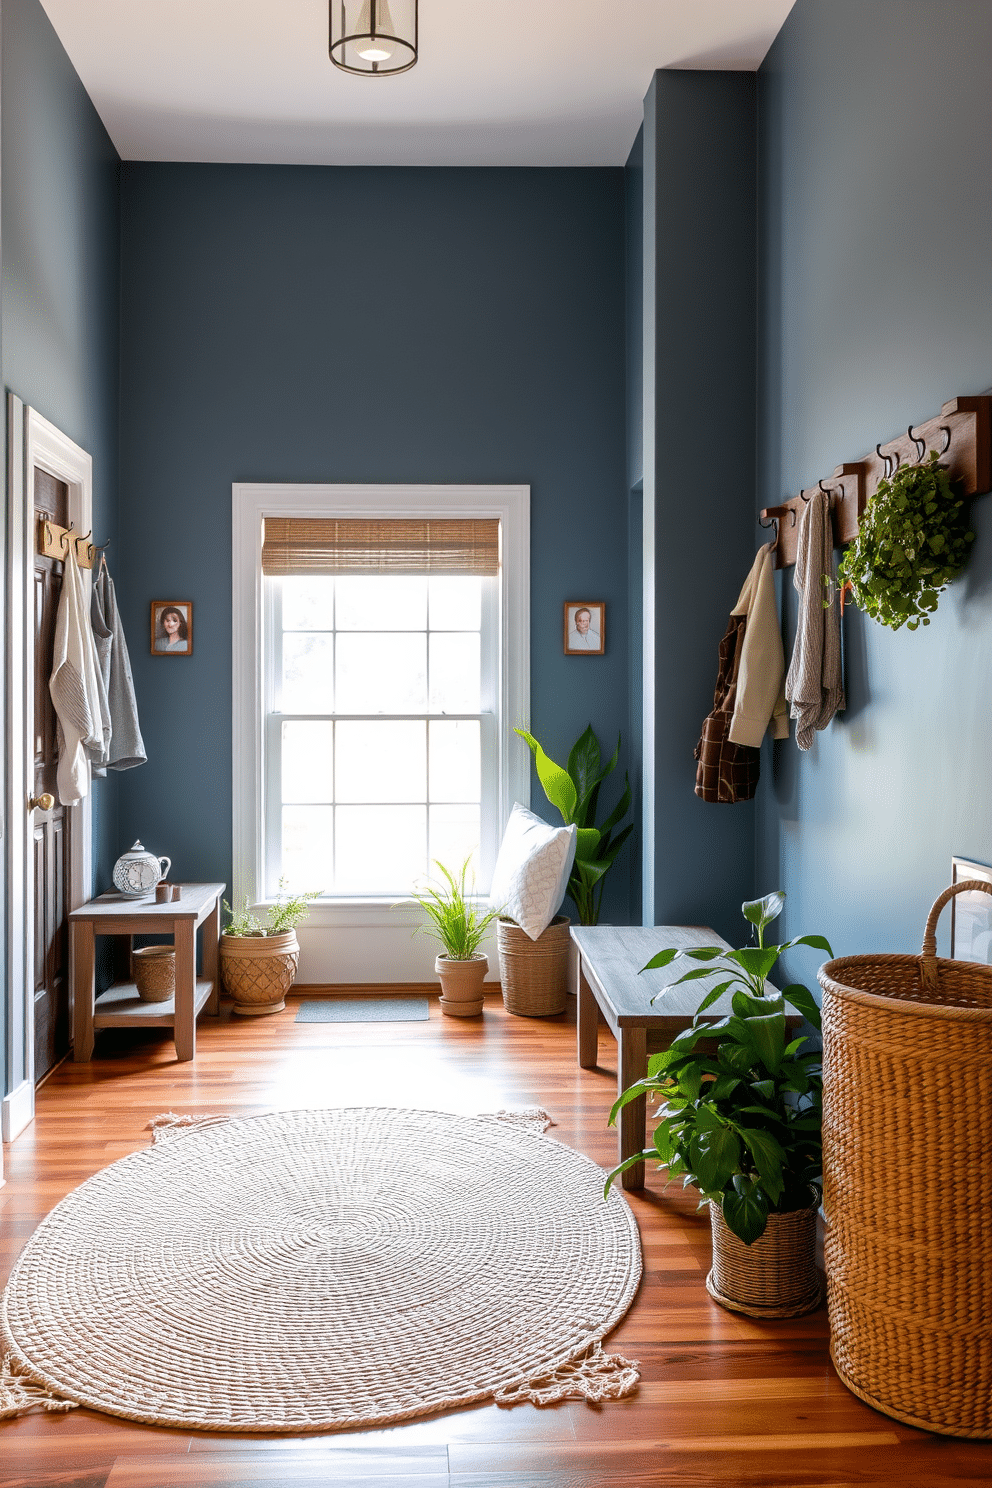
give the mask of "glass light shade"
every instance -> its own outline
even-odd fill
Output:
[[[330,57],[332,62],[343,70],[366,76],[389,76],[408,70],[416,63],[418,52],[418,0],[330,0]]]

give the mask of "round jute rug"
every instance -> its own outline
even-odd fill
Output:
[[[388,1423],[482,1399],[545,1401],[576,1393],[596,1400],[628,1393],[637,1382],[636,1365],[603,1353],[599,1342],[627,1311],[642,1273],[639,1240],[631,1210],[615,1187],[603,1202],[603,1170],[526,1123],[412,1110],[353,1108],[282,1113],[174,1130],[148,1150],[123,1158],[90,1179],[58,1205],[36,1231],[14,1268],[1,1305],[9,1400],[47,1390],[68,1401],[143,1422],[215,1430],[285,1432]]]

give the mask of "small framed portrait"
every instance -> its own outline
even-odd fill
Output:
[[[151,652],[155,655],[191,656],[193,648],[193,605],[191,601],[151,601]]]
[[[569,601],[564,604],[564,650],[566,655],[603,655],[605,650],[605,603],[601,601]]]
[[[992,896],[980,891],[971,891],[955,895],[951,901],[951,958],[988,965],[992,964]],[[992,883],[992,868],[962,858],[952,857],[952,884],[973,880]]]

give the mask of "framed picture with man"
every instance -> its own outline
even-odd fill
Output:
[[[605,603],[601,601],[569,601],[564,604],[564,650],[566,655],[603,655],[605,650]]]
[[[155,655],[190,656],[193,648],[193,605],[191,601],[151,601],[151,652]]]

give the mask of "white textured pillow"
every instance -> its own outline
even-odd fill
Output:
[[[517,802],[513,807],[503,838],[495,867],[489,896],[491,904],[516,922],[532,940],[536,940],[552,921],[562,902],[576,850],[577,830],[575,825],[554,828]]]

